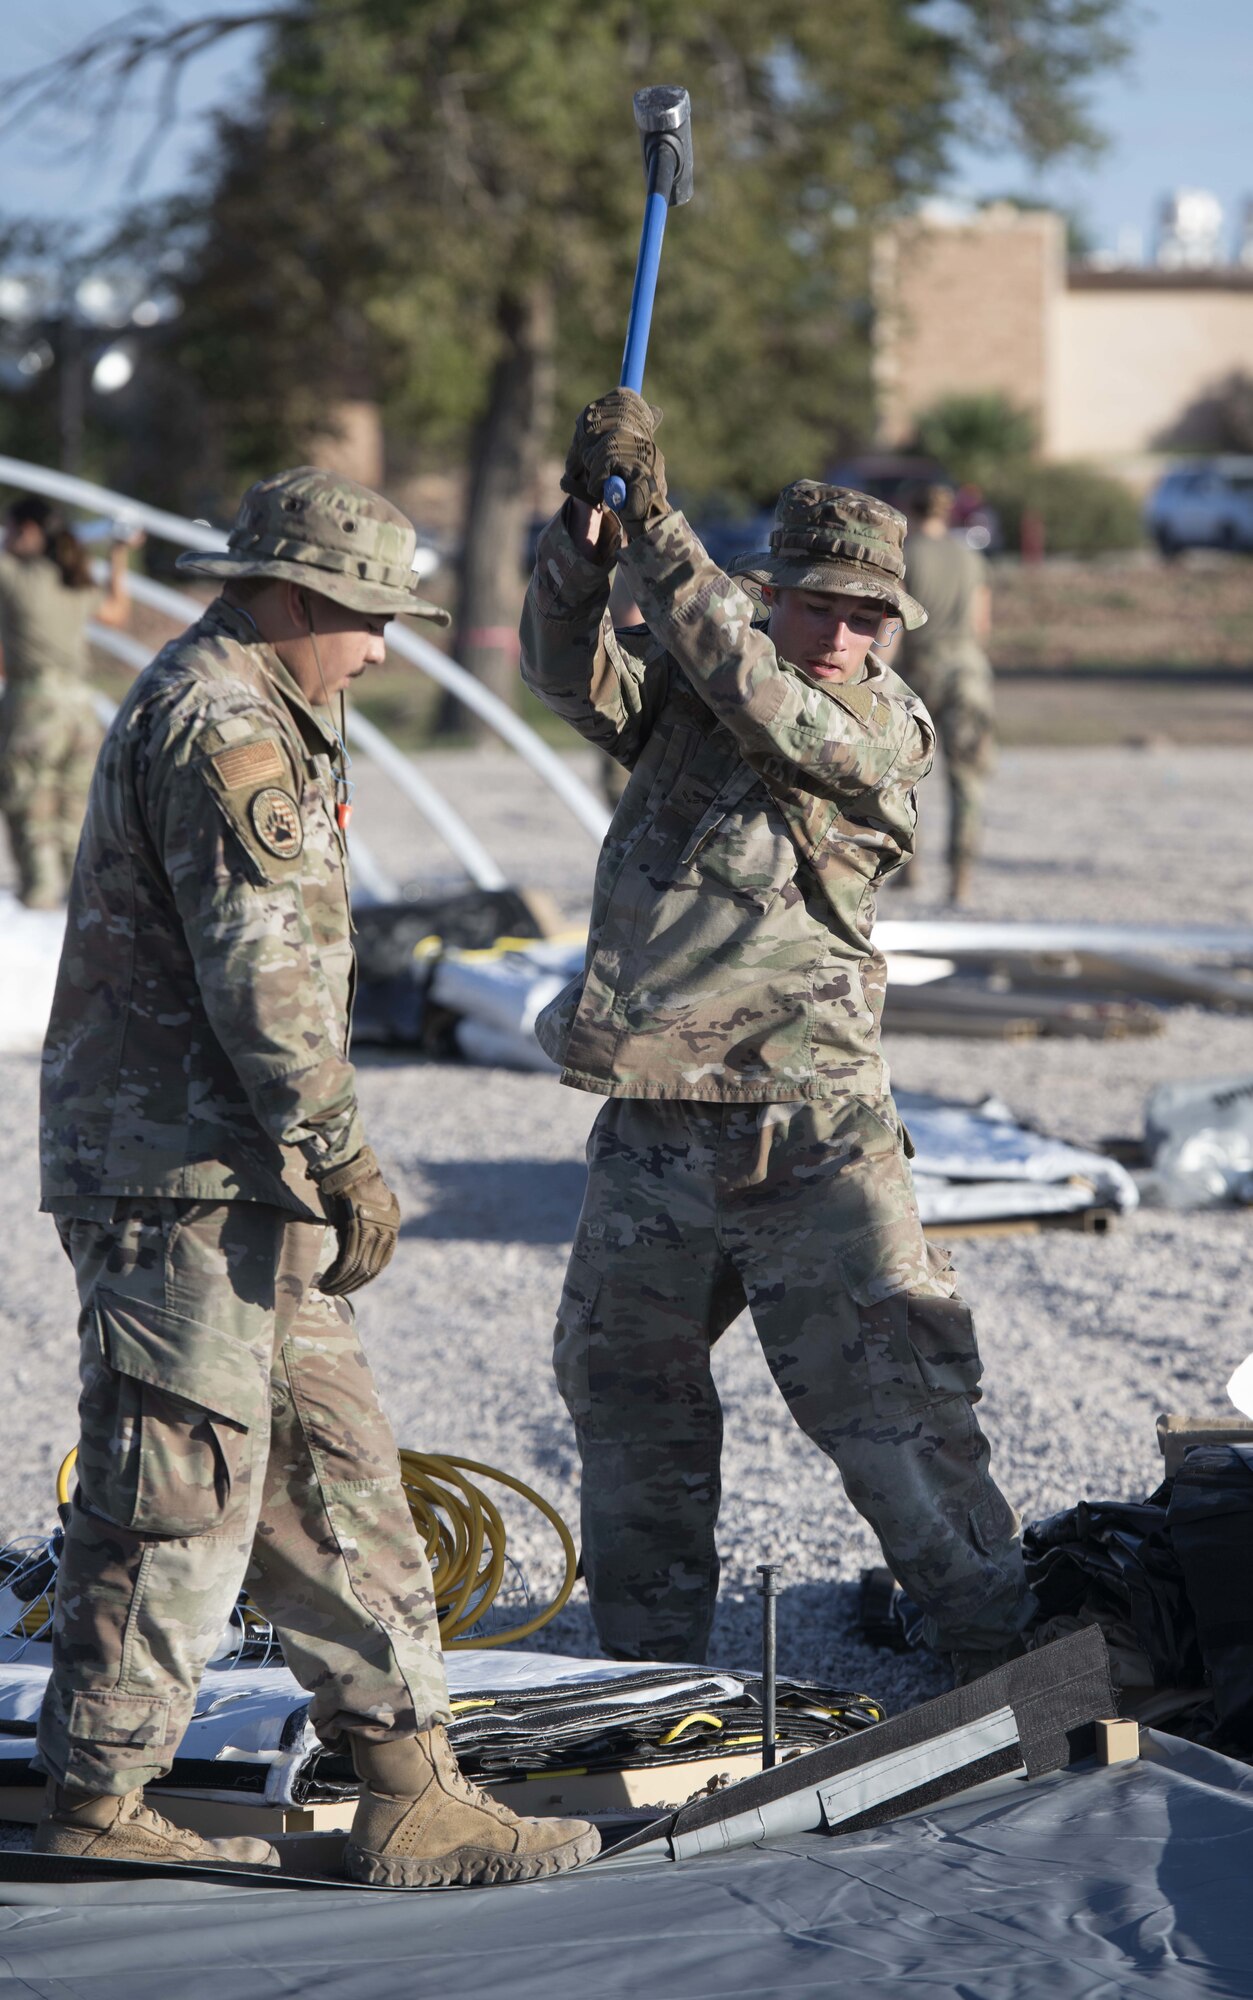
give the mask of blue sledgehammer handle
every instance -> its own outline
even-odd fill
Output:
[[[664,234],[677,163],[673,149],[662,141],[653,152],[619,385],[641,394]],[[611,475],[603,489],[603,504],[616,511],[626,500],[626,485],[619,475]]]

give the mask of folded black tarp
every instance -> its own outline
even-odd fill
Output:
[[[842,1837],[800,1836],[688,1862],[609,1861],[569,1877],[516,1887],[389,1894],[243,1887],[224,1881],[118,1880],[74,1886],[3,1879],[3,1869],[27,1858],[0,1854],[0,1960],[12,1991],[71,2000],[266,2000],[283,1993],[319,2000],[467,2000],[498,1994],[509,2000],[756,2000],[765,1995],[857,1994],[885,2000],[1173,2000],[1250,1994],[1248,1884],[1253,1877],[1253,1782],[1247,1769],[1180,1740],[1149,1737],[1141,1762],[1104,1769],[1073,1768],[1029,1782],[1010,1778],[914,1818]]]
[[[1040,1631],[1048,1638],[1075,1626],[1096,1627],[1104,1634],[1124,1709],[1232,1756],[1253,1759],[1253,1446],[1210,1442],[1189,1449],[1177,1473],[1144,1501],[1087,1501],[1029,1525],[1022,1535],[1027,1574],[1040,1606]],[[861,1627],[872,1643],[903,1650],[921,1643],[919,1615],[887,1570],[875,1569],[862,1576]]]

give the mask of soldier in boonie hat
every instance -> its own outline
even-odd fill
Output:
[[[176,560],[179,572],[225,580],[269,578],[294,582],[366,615],[415,615],[447,626],[451,614],[419,595],[419,578],[415,572],[416,532],[405,516],[382,496],[356,481],[310,467],[300,467],[254,483],[242,500],[224,553],[185,553]]]
[[[882,602],[898,613],[908,631],[926,623],[927,611],[904,589],[906,517],[888,504],[863,492],[803,478],[785,488],[778,500],[768,550],[737,556],[730,572],[750,586],[805,589],[824,593],[857,595]]]
[[[887,968],[874,936],[877,890],[909,857],[936,736],[925,708],[879,651],[897,625],[922,626],[924,609],[905,589],[905,517],[868,494],[801,479],[781,495],[768,548],[722,571],[669,498],[654,409],[620,386],[578,417],[562,483],[569,502],[541,535],[522,628],[522,678],[549,707],[630,772],[598,865],[585,969],[537,1015],[535,1036],[567,1082],[604,1100],[589,1141],[587,1187],[557,1315],[554,1364],[582,1461],[582,1549],[591,1610],[604,1652],[617,1659],[699,1662],[707,1655],[719,1578],[716,1530],[723,1423],[710,1361],[715,1342],[746,1303],[774,1377],[797,1422],[830,1460],[924,1619],[925,1637],[965,1680],[1022,1651],[1034,1610],[1012,1510],[992,1481],[974,1409],[981,1367],[972,1317],[946,1258],[926,1240],[879,1035]],[[641,622],[619,625],[609,614],[610,566],[617,563]],[[602,506],[608,478],[621,480],[620,506]]]
[[[591,1858],[600,1836],[586,1821],[519,1818],[461,1778],[445,1728],[452,1717],[430,1570],[399,1479],[395,1440],[344,1297],[374,1280],[395,1252],[401,1212],[366,1134],[349,1047],[354,964],[347,835],[350,802],[342,701],[350,684],[386,658],[385,623],[396,612],[443,617],[416,593],[413,528],[386,500],[353,482],[304,467],[258,483],[246,494],[226,552],[185,558],[183,569],[224,580],[221,594],[138,675],[101,747],[73,875],[65,944],[48,1027],[42,1108],[43,1194],[76,1269],[84,1356],[77,1497],[66,1525],[41,1752],[51,1783],[35,1846],[40,1853],[200,1865],[278,1865],[269,1843],[238,1835],[216,1843],[166,1821],[145,1803],[144,1788],[171,1768],[206,1664],[235,1605],[251,1545],[257,1557],[249,1587],[310,1694],[310,1725],[354,1763],[362,1794],[342,1866],[350,1878],[402,1886],[547,1876]],[[135,1354],[143,1358],[143,1447],[118,1473],[119,1412]],[[122,1727],[114,1714],[121,1672],[134,1678]]]

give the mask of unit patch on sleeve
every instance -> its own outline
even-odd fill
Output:
[[[288,792],[278,786],[268,786],[256,793],[249,804],[249,816],[257,838],[268,852],[282,860],[294,860],[303,850],[303,829],[297,802]]]

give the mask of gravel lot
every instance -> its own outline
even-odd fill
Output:
[[[551,1321],[582,1188],[581,1147],[598,1102],[546,1078],[367,1057],[360,1068],[366,1121],[408,1216],[396,1261],[361,1304],[364,1335],[401,1441],[483,1457],[536,1482],[573,1521],[578,1510],[576,1457],[548,1367]],[[1027,1517],[1067,1506],[1083,1495],[1141,1494],[1157,1482],[1154,1418],[1160,1409],[1222,1410],[1226,1375],[1253,1344],[1248,1301],[1249,1215],[1142,1212],[1102,1240],[1062,1232],[962,1243],[957,1264],[978,1317],[987,1369],[984,1411],[1000,1482]],[[974,912],[979,916],[1253,922],[1246,839],[1253,753],[1226,749],[1007,752],[991,792],[988,859],[978,868]],[[753,1666],[758,1652],[754,1564],[770,1556],[787,1564],[779,1618],[781,1669],[880,1694],[895,1708],[943,1685],[934,1664],[867,1652],[853,1634],[856,1577],[877,1550],[844,1499],[835,1472],[792,1426],[744,1319],[720,1343],[716,1367],[727,1414],[722,1599],[712,1655],[719,1664]],[[0,1409],[0,1525],[15,1534],[50,1522],[54,1467],[74,1439],[75,1308],[71,1280],[48,1222],[37,1217],[35,1059],[0,1057],[10,1164],[0,1183],[0,1332],[10,1359],[9,1390]],[[972,1098],[993,1088],[1030,1120],[1082,1141],[1139,1129],[1144,1096],[1158,1080],[1253,1070],[1250,1023],[1181,1009],[1155,1041],[1004,1045],[898,1036],[889,1050],[897,1083]],[[586,906],[594,849],[571,819],[506,752],[441,752],[421,760],[516,879],[552,890],[573,916]],[[456,872],[382,780],[361,770],[359,826],[380,858],[401,878],[432,885]],[[885,897],[885,915],[939,911],[942,795],[934,780],[926,803],[928,869],[918,890]],[[582,1588],[543,1641],[561,1650],[595,1650]],[[542,1532],[523,1527],[517,1548],[537,1590],[556,1575]]]

